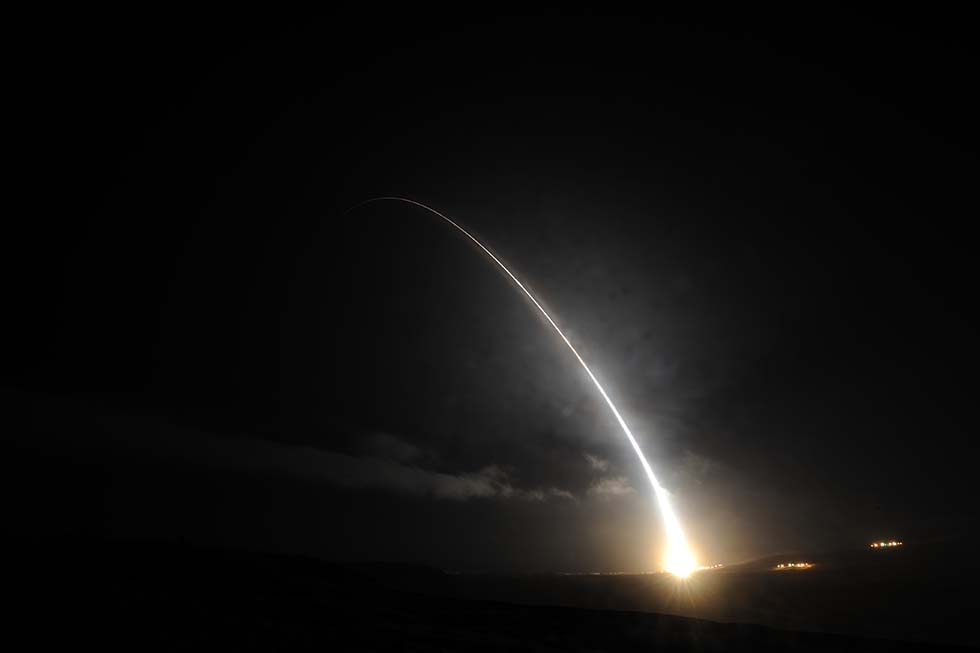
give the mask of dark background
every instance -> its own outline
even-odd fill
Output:
[[[930,541],[965,538],[976,532],[974,240],[976,152],[974,39],[963,16],[938,14],[716,15],[696,21],[672,17],[547,14],[508,17],[342,13],[287,21],[253,17],[94,13],[22,18],[8,51],[8,160],[14,167],[3,229],[5,477],[12,506],[3,526],[18,537],[90,536],[170,538],[339,559],[417,560],[445,568],[584,571],[658,568],[659,524],[642,472],[588,380],[512,286],[466,241],[418,208],[380,203],[343,213],[369,196],[402,195],[430,204],[474,231],[527,281],[594,367],[643,443],[703,562],[732,562],[796,548],[857,548],[879,538]]]

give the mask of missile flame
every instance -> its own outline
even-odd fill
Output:
[[[556,323],[525,285],[507,268],[501,260],[480,241],[460,225],[442,213],[422,203],[404,197],[386,196],[369,199],[352,207],[350,211],[370,203],[384,201],[395,201],[417,206],[439,217],[464,235],[485,253],[514,283],[523,293],[551,326],[568,348],[589,377],[615,418],[636,454],[654,490],[666,534],[666,549],[664,559],[665,570],[679,577],[686,577],[699,568],[689,547],[679,520],[670,504],[669,493],[662,487],[629,427],[609,396],[585,361]]]

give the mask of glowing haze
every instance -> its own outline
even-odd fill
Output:
[[[463,234],[489,256],[492,261],[503,270],[539,311],[566,345],[587,374],[610,409],[637,455],[644,470],[654,490],[665,530],[666,546],[663,562],[664,570],[681,577],[685,577],[698,568],[695,558],[688,545],[682,526],[670,503],[668,491],[661,486],[628,425],[598,380],[584,360],[553,319],[525,286],[487,247],[460,225],[442,213],[424,204],[407,198],[388,196],[373,198],[360,203],[350,210],[370,203],[382,201],[395,201],[417,206],[439,217]]]

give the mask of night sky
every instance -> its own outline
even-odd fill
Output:
[[[586,376],[532,307],[477,249],[436,218],[406,204],[378,203],[343,213],[370,196],[400,195],[428,203],[473,231],[528,283],[606,385],[668,488],[702,562],[732,562],[783,551],[859,547],[881,537],[916,541],[962,538],[976,531],[976,239],[976,51],[962,17],[895,15],[712,16],[708,21],[581,15],[480,17],[405,15],[329,15],[303,21],[78,14],[27,26],[13,61],[9,156],[16,166],[3,227],[5,482],[16,500],[3,528],[20,537],[160,538],[350,560],[415,561],[450,569],[591,571],[658,569],[661,530],[652,493],[628,444]]]

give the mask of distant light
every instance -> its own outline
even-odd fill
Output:
[[[871,548],[882,548],[895,547],[902,546],[904,543],[900,541],[891,540],[893,541],[885,541],[875,542],[871,544]]]
[[[813,568],[813,563],[807,562],[791,562],[787,563],[781,563],[776,565],[773,569],[776,570],[805,569]]]

